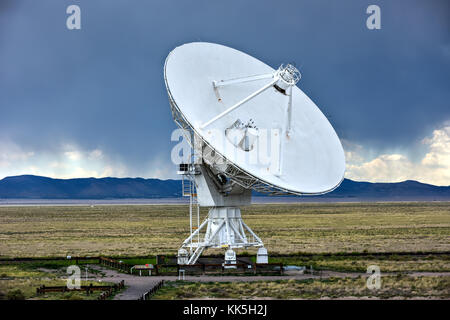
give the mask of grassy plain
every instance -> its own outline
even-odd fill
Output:
[[[249,226],[261,237],[270,253],[288,254],[292,253],[389,252],[450,251],[450,202],[392,202],[390,203],[317,203],[253,205],[242,210],[244,219]],[[129,206],[46,206],[0,207],[0,257],[23,257],[104,255],[109,256],[134,256],[175,253],[181,242],[188,236],[188,207],[184,205],[131,205]],[[206,216],[206,210],[202,210],[202,217]]]
[[[170,282],[160,289],[152,299],[196,299],[200,298],[207,299],[261,299],[265,298],[278,299],[300,299],[373,298],[389,299],[396,298],[407,298],[450,299],[450,277],[414,277],[403,275],[395,276],[382,276],[380,289],[367,289],[365,277],[353,278],[336,278],[322,279],[266,281],[231,283],[216,282],[204,283],[193,282],[189,283],[183,282]]]
[[[254,205],[243,209],[243,216],[246,222],[264,241],[269,252],[270,262],[281,262],[286,265],[304,265],[316,269],[350,272],[365,272],[368,265],[379,265],[383,274],[382,289],[373,292],[365,287],[365,277],[223,283],[186,283],[170,282],[157,293],[156,299],[225,298],[275,298],[279,299],[361,297],[396,298],[424,297],[449,299],[450,278],[447,274],[428,276],[405,274],[413,272],[450,272],[450,202],[398,202],[389,203],[318,203]],[[174,254],[188,234],[188,207],[184,205],[131,205],[127,206],[0,206],[0,258],[87,256],[120,256],[128,263],[136,264],[155,263],[154,254]],[[37,297],[35,291],[40,285],[64,285],[64,269],[71,261],[55,261],[0,264],[0,293],[11,295],[18,289],[24,298],[55,299],[96,299],[97,293],[90,297],[78,292],[48,294]],[[208,211],[202,209],[202,219]],[[205,253],[223,253],[210,250]],[[238,250],[238,255],[247,253]],[[250,249],[249,254],[256,253]]]

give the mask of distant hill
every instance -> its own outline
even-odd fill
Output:
[[[99,178],[55,179],[39,176],[25,175],[20,176],[6,177],[0,181],[0,198],[7,199],[113,199],[136,198],[168,198],[181,196],[181,181],[177,180],[166,180],[134,178]]]
[[[0,182],[0,199],[121,199],[172,198],[181,197],[181,180],[168,180],[133,178],[101,178],[55,179],[39,176],[23,175],[3,178]],[[385,200],[450,200],[450,186],[443,187],[420,183],[415,181],[407,181],[396,183],[379,183],[359,182],[345,179],[337,189],[330,193],[321,196],[305,197],[305,199],[338,199]],[[264,196],[255,192],[254,196]]]
[[[377,183],[361,182],[345,179],[340,186],[332,192],[319,197],[334,198],[355,198],[364,199],[397,200],[442,200],[450,200],[450,186],[437,186],[426,184],[411,180],[395,183]]]

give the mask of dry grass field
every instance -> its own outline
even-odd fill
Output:
[[[411,202],[405,203],[318,203],[254,205],[242,210],[246,222],[261,237],[269,251],[270,262],[281,262],[285,265],[301,265],[334,272],[356,272],[362,275],[355,278],[342,277],[321,279],[239,282],[186,283],[170,282],[157,293],[154,299],[229,298],[245,299],[250,298],[299,299],[322,298],[406,298],[449,299],[450,276],[450,202]],[[154,254],[175,254],[180,244],[188,235],[188,207],[184,205],[131,205],[127,206],[0,206],[0,258],[86,256],[120,256],[129,263],[154,263]],[[0,264],[0,298],[14,299],[16,294],[28,299],[95,299],[98,294],[87,296],[76,292],[48,294],[36,297],[35,290],[39,285],[64,285],[65,267],[72,261],[63,261],[11,263]],[[364,275],[368,265],[379,265],[383,276],[382,289],[375,292],[366,289]],[[205,253],[223,253],[209,250]],[[238,250],[238,255],[247,253]]]
[[[245,300],[250,299],[367,299],[406,299],[410,298],[433,299],[450,299],[450,277],[413,277],[402,275],[395,276],[383,276],[380,289],[374,291],[366,288],[366,281],[365,277],[353,278],[339,278],[299,280],[262,281],[233,283],[229,282],[193,283],[173,282],[166,284],[152,299],[241,299]]]
[[[390,252],[450,251],[450,202],[418,202],[398,203],[318,203],[254,205],[243,209],[244,220],[262,239],[270,253],[289,254],[287,253]],[[132,205],[128,206],[22,206],[0,207],[0,257],[25,257],[103,255],[125,256],[152,255],[161,253],[174,254],[180,244],[188,236],[188,207],[184,205]],[[207,213],[203,210],[202,217]]]

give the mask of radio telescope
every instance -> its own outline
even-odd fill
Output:
[[[183,195],[190,195],[190,234],[178,251],[178,264],[194,264],[206,248],[225,248],[225,265],[236,264],[236,254],[234,249],[254,247],[258,248],[257,263],[268,263],[268,255],[263,242],[242,219],[240,206],[251,205],[251,190],[273,195],[295,194],[300,195],[320,195],[334,190],[343,180],[345,169],[345,158],[341,143],[332,126],[316,105],[296,86],[301,77],[299,71],[291,64],[284,64],[274,69],[255,58],[232,48],[212,43],[197,42],[182,45],[170,52],[165,62],[164,77],[174,121],[183,130],[185,138],[191,146],[189,161],[181,164],[178,172],[183,178]],[[200,224],[199,207],[210,207],[207,218]],[[197,222],[193,217],[193,210],[197,208]]]

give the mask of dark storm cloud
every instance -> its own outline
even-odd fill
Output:
[[[380,150],[401,147],[406,149],[450,118],[450,27],[450,3],[445,1],[139,1],[28,0],[10,2],[1,9],[0,57],[0,136],[36,152],[57,152],[61,144],[72,143],[87,151],[97,148],[135,168],[144,168],[157,156],[170,161],[170,132],[174,129],[163,81],[163,65],[165,57],[175,46],[192,41],[209,41],[228,45],[256,56],[276,68],[283,62],[295,61],[304,76],[299,85],[319,106],[329,118],[342,138]],[[66,7],[71,4],[80,5],[82,12],[82,30],[70,31],[66,29]],[[366,28],[366,7],[377,3],[381,8],[382,30],[371,31]]]

